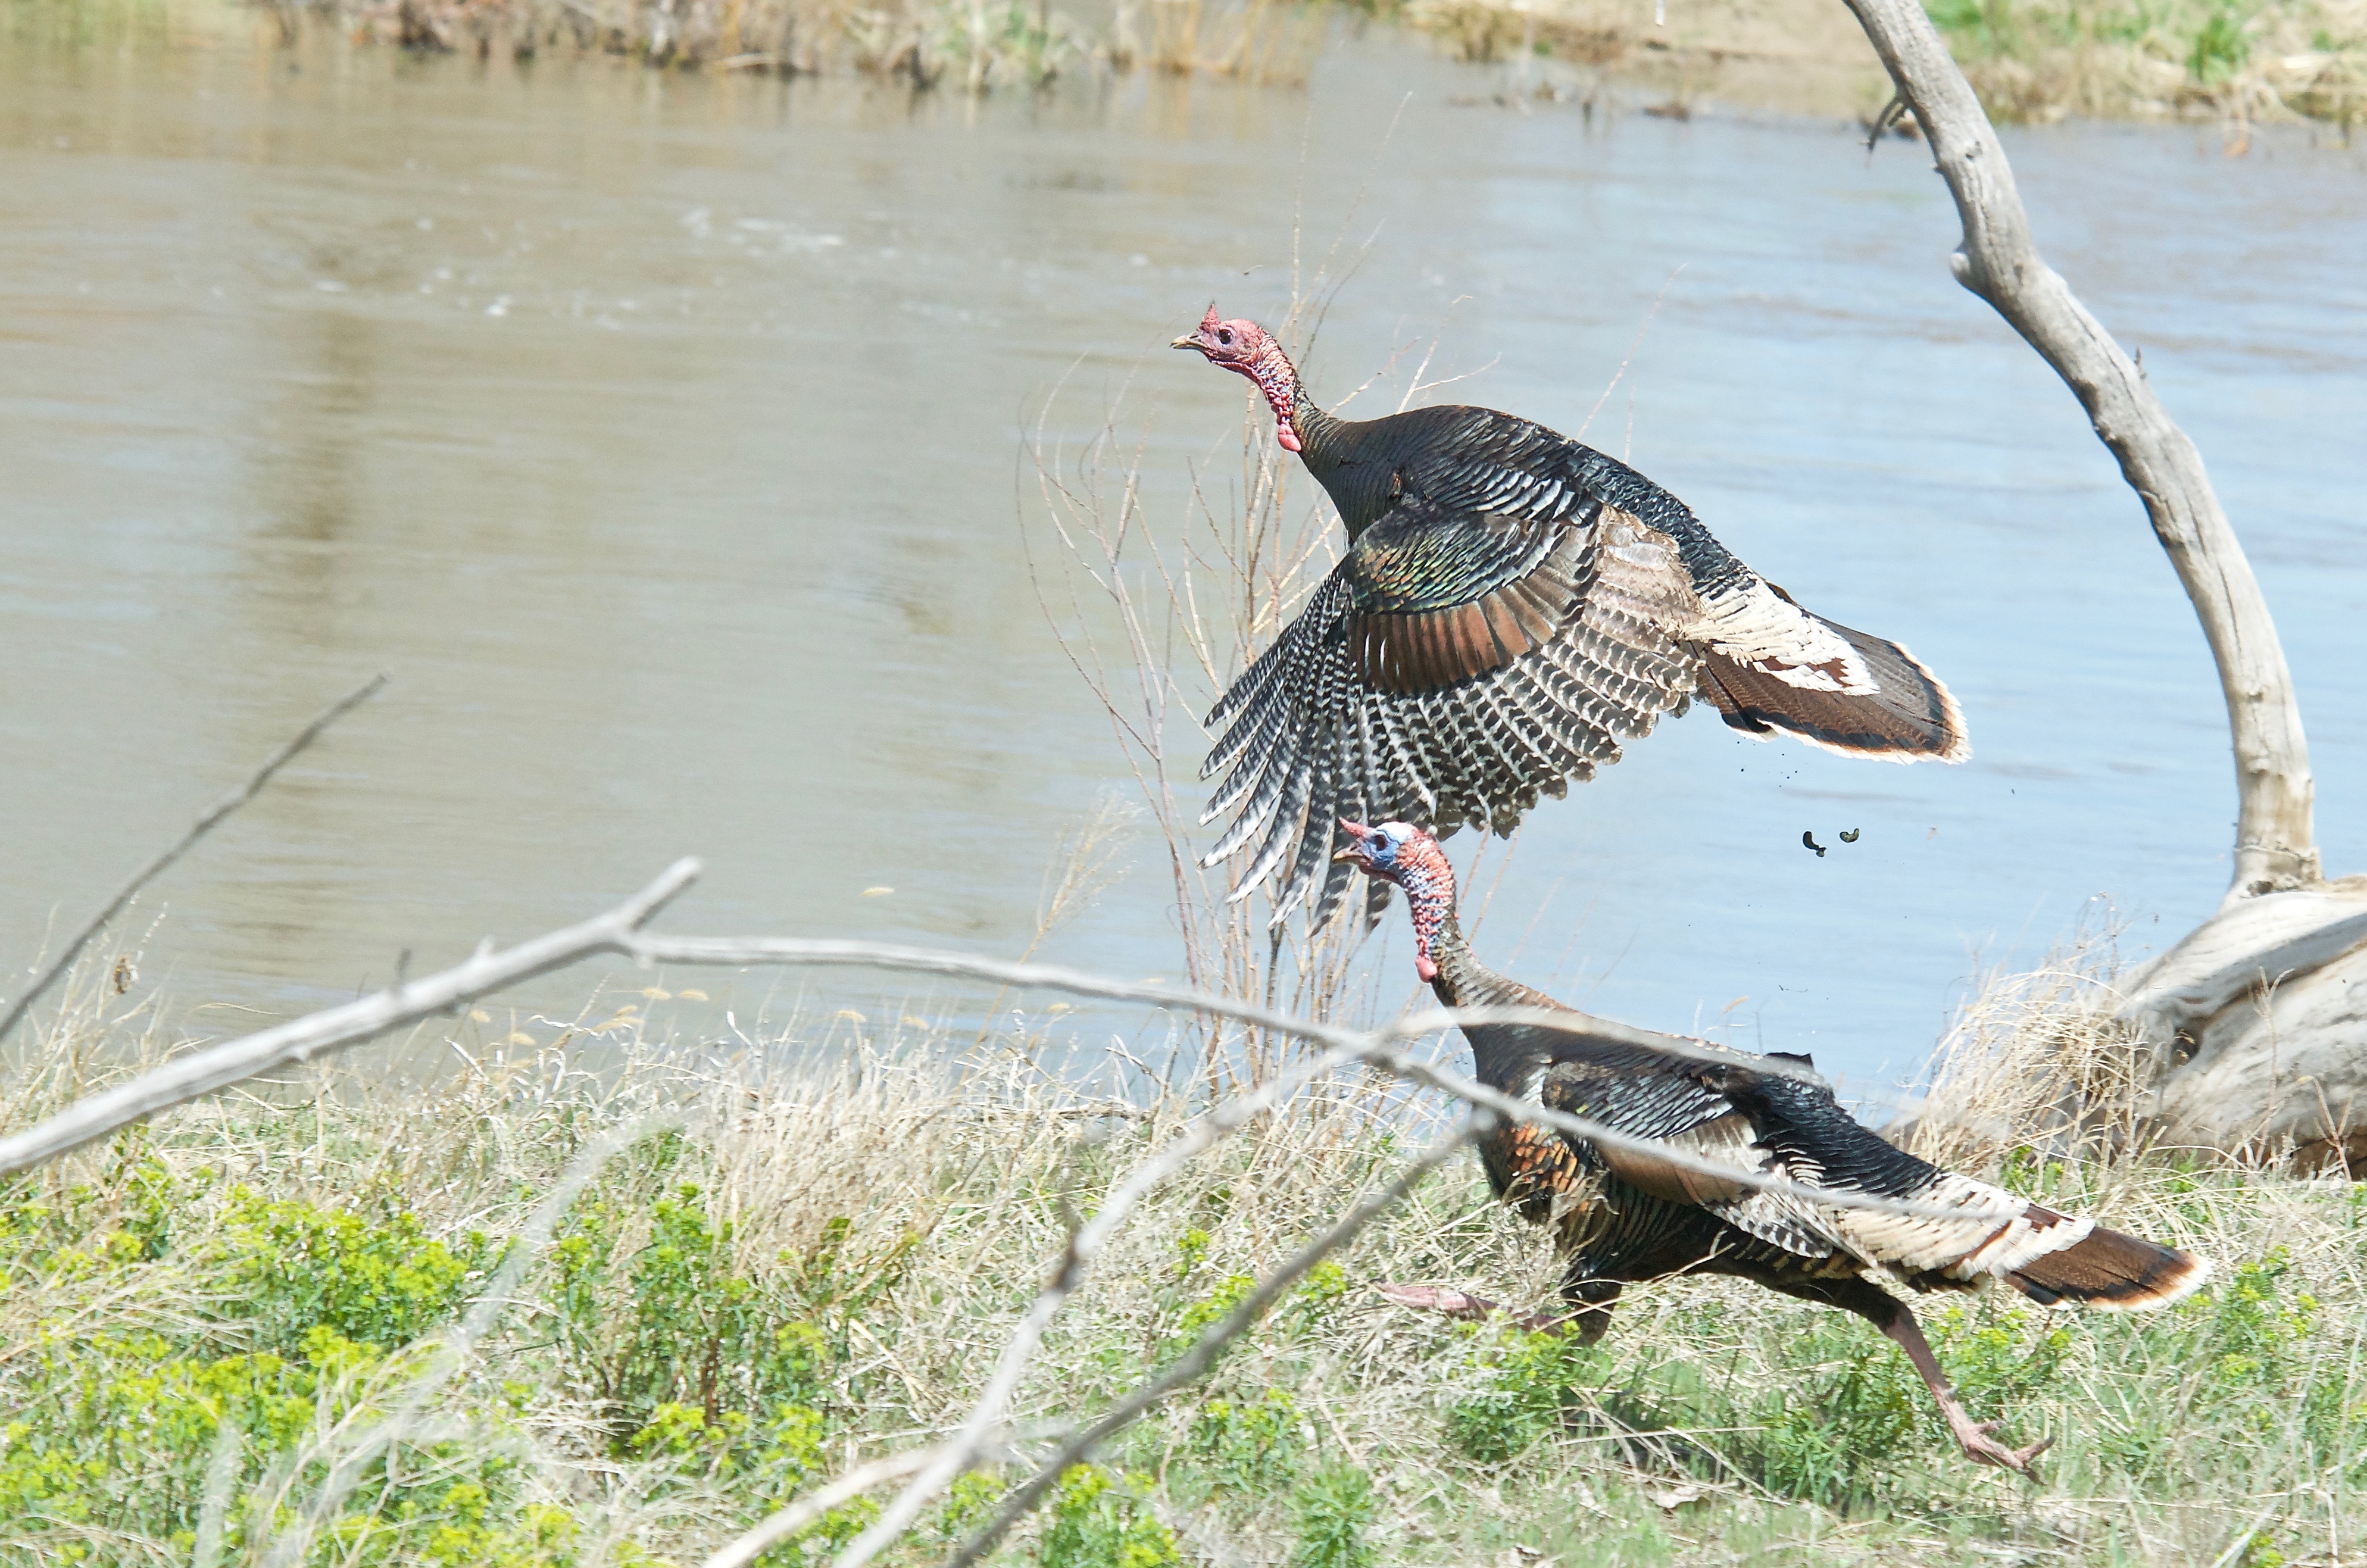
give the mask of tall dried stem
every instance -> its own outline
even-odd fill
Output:
[[[1209,739],[1199,718],[1249,654],[1270,643],[1334,559],[1331,520],[1292,491],[1291,475],[1267,434],[1245,420],[1236,487],[1220,500],[1197,473],[1172,540],[1161,541],[1147,518],[1141,468],[1147,435],[1121,429],[1124,404],[1113,407],[1083,450],[1067,455],[1042,424],[1032,449],[1040,497],[1057,550],[1040,555],[1030,539],[1030,561],[1041,604],[1065,654],[1103,708],[1164,851],[1186,976],[1192,986],[1329,1020],[1348,988],[1350,959],[1359,932],[1345,914],[1312,930],[1271,925],[1272,902],[1263,892],[1234,901],[1224,869],[1200,865],[1197,769]],[[1294,1045],[1206,1021],[1199,1026],[1211,1089],[1263,1082]]]

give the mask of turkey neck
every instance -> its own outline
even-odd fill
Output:
[[[1433,424],[1449,423],[1463,410],[1423,409],[1368,421],[1350,421],[1334,416],[1316,405],[1293,365],[1283,355],[1287,376],[1290,427],[1301,444],[1299,456],[1307,469],[1325,489],[1342,515],[1352,541],[1388,510],[1402,484],[1402,464],[1412,457],[1410,449]]]
[[[1412,897],[1417,933],[1429,924],[1433,930],[1427,952],[1438,973],[1430,984],[1438,1001],[1447,1008],[1466,1008],[1555,1005],[1490,969],[1478,960],[1463,936],[1450,894],[1434,909],[1425,910],[1418,895]],[[1482,1026],[1463,1031],[1473,1050],[1476,1077],[1489,1087],[1509,1094],[1525,1094],[1546,1055],[1534,1043],[1532,1030],[1505,1026]]]

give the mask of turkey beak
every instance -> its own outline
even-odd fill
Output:
[[[1200,350],[1201,345],[1195,336],[1185,335],[1172,340],[1171,348],[1178,349]]]
[[[1353,862],[1361,863],[1363,842],[1368,837],[1373,829],[1344,818],[1337,819],[1339,828],[1349,836],[1352,841],[1335,852],[1331,859],[1335,862]]]

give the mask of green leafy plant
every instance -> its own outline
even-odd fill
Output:
[[[1832,1506],[1868,1496],[1873,1480],[1909,1447],[1929,1400],[1922,1384],[1895,1347],[1855,1320],[1834,1314],[1813,1314],[1792,1349],[1795,1362],[1822,1369],[1756,1393],[1747,1418],[1759,1430],[1745,1452],[1772,1492]]]
[[[1297,1541],[1290,1561],[1293,1568],[1368,1568],[1377,1555],[1366,1536],[1376,1512],[1370,1472],[1363,1467],[1342,1461],[1322,1465],[1302,1480],[1292,1497]]]
[[[2186,64],[2194,81],[2213,86],[2234,76],[2249,60],[2251,46],[2245,21],[2233,6],[2223,2],[2211,10],[2191,38]]]
[[[452,1319],[498,1263],[501,1249],[481,1233],[470,1232],[452,1244],[430,1237],[416,1214],[396,1210],[376,1224],[356,1213],[294,1201],[271,1201],[243,1186],[231,1193],[219,1258],[235,1287],[235,1311],[254,1324],[259,1344],[284,1352],[295,1349],[314,1327],[325,1326],[358,1343],[387,1350],[409,1343]]]
[[[697,1415],[699,1450],[717,1450],[712,1463],[728,1469],[749,1457],[740,1452],[763,1419],[775,1423],[770,1441],[777,1450],[784,1423],[795,1426],[830,1404],[845,1325],[863,1306],[893,1284],[906,1245],[884,1266],[875,1261],[850,1287],[844,1253],[847,1222],[833,1218],[817,1247],[769,1286],[734,1265],[730,1224],[709,1222],[698,1187],[683,1182],[643,1210],[647,1238],[625,1258],[617,1258],[617,1238],[630,1227],[632,1211],[612,1198],[581,1205],[552,1248],[557,1311],[567,1356],[611,1413],[611,1432],[624,1455],[688,1454],[682,1445],[690,1415]],[[840,1339],[808,1314],[838,1311]]]
[[[1286,1391],[1269,1388],[1256,1403],[1223,1398],[1209,1398],[1196,1413],[1191,1427],[1191,1449],[1213,1484],[1243,1492],[1263,1492],[1285,1486],[1297,1469],[1301,1447],[1297,1404]]]
[[[1060,1477],[1050,1506],[1051,1520],[1043,1536],[1039,1554],[1041,1568],[1180,1568],[1183,1560],[1173,1531],[1158,1520],[1142,1499],[1148,1484],[1141,1477],[1118,1477],[1099,1465],[1073,1465]]]
[[[1518,1456],[1562,1422],[1580,1388],[1599,1384],[1604,1365],[1603,1354],[1565,1334],[1515,1332],[1500,1340],[1481,1339],[1480,1388],[1452,1404],[1446,1416],[1451,1444],[1467,1457],[1484,1462],[1500,1462]]]

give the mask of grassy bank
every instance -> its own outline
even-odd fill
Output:
[[[422,51],[526,60],[552,51],[619,55],[670,68],[787,74],[863,73],[927,88],[980,92],[1150,72],[1295,86],[1307,81],[1330,29],[1342,17],[1407,25],[1467,62],[1503,68],[1474,87],[1474,103],[1624,102],[1681,118],[1704,104],[1871,119],[1890,86],[1864,38],[1839,0],[1117,0],[1074,9],[1048,0],[255,0],[264,28],[292,42],[311,19],[357,39]],[[2012,123],[2080,117],[2260,121],[2302,118],[2349,129],[2367,115],[2367,0],[1927,0],[1927,8],[1995,119]],[[9,37],[68,41],[169,33],[166,0],[16,0],[0,12]]]
[[[1871,116],[1888,96],[1888,81],[1845,7],[1829,0],[1355,0],[1333,8],[1293,0],[1119,0],[1087,18],[1046,0],[331,0],[326,11],[357,35],[419,49],[528,55],[556,48],[613,52],[680,67],[807,73],[849,70],[975,91],[1146,69],[1286,85],[1306,80],[1333,16],[1366,12],[1437,37],[1463,60],[1509,65],[1495,95],[1502,100],[1625,96],[1681,115],[1704,100],[1808,114]],[[2090,117],[2324,120],[2347,128],[2367,113],[2367,0],[1928,0],[1928,8],[1993,116],[2007,122]],[[277,12],[291,37],[299,23],[291,0]]]
[[[2264,120],[2305,118],[2349,127],[2367,114],[2367,5],[2358,0],[1926,0],[1927,7],[1994,119],[2040,122],[2068,117]],[[1559,95],[1577,84],[1625,85],[1665,96],[1665,106],[1680,111],[1704,98],[1805,112],[1871,115],[1889,95],[1886,77],[1843,6],[1825,0],[1668,0],[1664,22],[1636,0],[1408,0],[1408,18],[1447,38],[1467,60],[1518,60],[1524,52],[1580,67],[1574,77],[1531,72],[1535,88]]]
[[[406,1096],[299,1084],[187,1111],[7,1190],[0,1221],[0,1560],[21,1562],[260,1562],[275,1540],[315,1564],[689,1563],[789,1495],[955,1424],[1077,1214],[1190,1110],[1178,1102],[1118,1104],[1049,1079],[1020,1052],[878,1040],[861,1062],[802,1073],[653,1043],[595,1078],[550,1048]],[[998,1559],[1062,1568],[1240,1561],[1328,1568],[1400,1563],[1876,1562],[2266,1563],[2351,1561],[2367,1534],[2362,1186],[2135,1159],[2067,1133],[2047,1152],[1998,1133],[2030,1113],[1999,1095],[2059,1090],[2013,1066],[2112,1037],[2080,1024],[2076,985],[2024,986],[1976,1016],[1923,1134],[2017,1188],[2205,1251],[2221,1271],[2203,1295],[2152,1317],[2057,1314],[1985,1297],[1931,1303],[1924,1316],[1976,1412],[2056,1439],[2035,1485],[1955,1459],[1903,1359],[1863,1324],[1735,1284],[1683,1281],[1635,1292],[1601,1348],[1409,1314],[1378,1299],[1376,1281],[1448,1281],[1526,1306],[1550,1299],[1552,1260],[1461,1160],[1308,1279],[1215,1372],[1123,1438]],[[1350,1080],[1327,1086],[1160,1188],[1060,1319],[1021,1394],[1007,1462],[967,1478],[894,1561],[933,1562],[1045,1448],[1044,1436],[1133,1387],[1438,1127]],[[632,1129],[514,1280],[497,1280],[510,1243],[562,1173],[602,1135]],[[85,1024],[8,1117],[33,1115],[138,1024]],[[816,1562],[872,1516],[858,1501],[767,1560]]]

